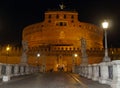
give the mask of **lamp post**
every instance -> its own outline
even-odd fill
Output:
[[[74,54],[75,59],[76,59],[78,55],[76,54]],[[76,66],[77,64],[77,60],[75,60],[76,62]]]
[[[105,55],[103,59],[103,62],[106,62],[111,61],[110,56],[109,58],[108,53],[107,40],[107,31],[109,24],[107,21],[104,21],[102,24],[103,29],[105,30],[104,34],[105,38]]]
[[[73,62],[72,70],[73,74],[75,71],[75,59],[78,55],[77,54],[73,54],[73,60],[72,64]]]
[[[7,53],[6,58],[6,65],[7,63],[7,59],[9,55],[10,48],[9,44],[6,48]]]
[[[40,53],[37,53],[37,60],[38,72],[39,70],[39,61]]]

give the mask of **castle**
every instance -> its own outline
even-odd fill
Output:
[[[71,71],[72,69],[73,63],[73,59],[76,66],[81,64],[81,44],[80,40],[83,38],[84,38],[87,44],[86,49],[88,57],[88,63],[90,64],[94,63],[98,63],[102,61],[104,55],[103,42],[103,30],[97,26],[95,25],[79,21],[78,18],[78,13],[75,11],[71,11],[60,9],[62,10],[54,10],[46,11],[45,14],[44,21],[42,22],[33,24],[28,26],[24,28],[22,36],[22,41],[24,41],[26,42],[28,46],[27,59],[28,60],[27,63],[31,65],[39,66],[43,68],[43,70],[48,71],[52,70],[57,71],[61,68],[65,70],[63,71]],[[0,62],[5,63],[11,63],[16,64],[20,63],[20,61],[22,53],[22,49],[20,48],[16,48],[12,47],[11,52],[10,50],[9,54],[10,55],[6,54],[5,47],[2,47],[0,51]],[[110,55],[112,59],[118,59],[120,49],[109,49],[109,55]],[[77,54],[77,57],[74,57],[74,54]],[[39,55],[39,56],[36,55],[40,54]]]

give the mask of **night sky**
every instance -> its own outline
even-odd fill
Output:
[[[79,14],[79,21],[84,22],[91,23],[100,26],[102,21],[105,19],[108,19],[110,23],[110,27],[108,31],[108,46],[111,47],[120,47],[120,24],[120,3],[117,1],[119,0],[0,0],[0,45],[7,44],[12,44],[16,46],[20,46],[21,44],[22,36],[22,32],[23,28],[34,23],[36,23],[42,21],[44,18],[44,12],[49,9],[57,9],[59,8],[59,4],[63,3],[64,4],[66,9],[75,9]]]

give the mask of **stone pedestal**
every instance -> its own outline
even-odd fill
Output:
[[[81,66],[81,76],[84,76],[85,72],[85,68],[82,64]]]
[[[2,64],[0,62],[0,78],[2,78],[2,73],[1,75],[2,68]]]
[[[29,74],[29,67],[28,64],[25,68],[25,74]]]
[[[84,77],[87,77],[88,75],[88,66],[86,64],[85,68],[85,72]]]
[[[8,82],[10,80],[10,76],[4,75],[2,81],[4,82]]]
[[[30,73],[31,75],[32,73],[32,66],[29,67]]]
[[[72,68],[72,73],[76,72],[75,71],[75,65],[73,65]],[[42,68],[43,70],[43,67]]]
[[[100,73],[99,82],[103,84],[107,84],[108,78],[108,67],[107,62],[103,62],[99,64],[100,66]]]
[[[111,83],[111,87],[114,88],[120,88],[120,60],[115,60],[117,61],[112,61],[113,67],[113,79]]]
[[[22,41],[22,46],[23,48],[21,60],[21,64],[24,64],[22,65],[27,64],[27,58],[28,60],[27,55],[28,49],[28,45],[27,41]]]
[[[15,65],[14,70],[14,76],[18,76],[19,75],[18,70],[19,72],[19,66],[17,65]]]
[[[20,66],[20,75],[24,75],[24,66]]]
[[[33,73],[34,73],[34,67],[32,65],[30,68],[30,72]]]
[[[92,80],[97,81],[99,78],[99,66],[97,64],[93,64],[93,69],[92,76]]]
[[[6,67],[6,75],[4,76],[8,77],[8,79],[9,81],[12,74],[11,73],[11,68],[12,68],[10,64],[7,64]]]
[[[88,74],[87,78],[90,79],[92,78],[92,65],[88,65]]]

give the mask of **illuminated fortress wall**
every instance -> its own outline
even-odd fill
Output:
[[[74,11],[48,11],[46,12],[45,13],[45,18],[43,22],[36,23],[28,26],[24,28],[22,36],[22,41],[26,41],[28,44],[29,51],[27,52],[28,64],[31,65],[35,65],[35,66],[39,65],[40,67],[44,66],[47,72],[48,71],[51,69],[55,70],[53,71],[58,71],[58,68],[62,66],[63,68],[64,66],[64,71],[71,71],[73,64],[73,58],[75,59],[75,65],[80,65],[81,63],[81,44],[80,39],[83,38],[86,40],[87,46],[88,63],[90,64],[97,63],[101,62],[103,58],[104,54],[103,43],[102,45],[103,37],[103,30],[95,25],[79,21],[78,18],[78,13]],[[22,48],[20,48],[12,46],[9,52],[6,51],[6,46],[2,46],[4,47],[0,47],[0,63],[15,64],[19,64],[21,60],[22,54]],[[108,50],[109,51],[109,55],[113,61],[114,58],[115,59],[120,59],[120,49],[118,48],[113,48]],[[73,56],[75,53],[78,54],[78,57],[73,57]],[[40,57],[37,57],[37,54],[40,53]]]
[[[37,62],[37,64],[40,63],[38,64],[42,66],[44,65],[46,69],[47,70],[54,69],[54,71],[57,71],[57,68],[63,66],[65,71],[71,71],[71,69],[73,65],[73,54],[77,52],[78,56],[75,64],[78,65],[81,63],[81,44],[80,39],[83,38],[86,40],[87,44],[87,49],[96,48],[102,49],[103,47],[102,40],[103,42],[103,30],[98,27],[92,24],[81,22],[78,19],[78,13],[75,11],[48,11],[46,12],[45,13],[45,18],[43,22],[38,23],[30,25],[24,28],[23,33],[22,39],[28,43],[29,49],[28,56],[29,58],[28,63],[31,64],[36,64],[37,56],[36,57],[37,53],[40,53],[41,55],[39,62]],[[103,56],[101,52],[101,55],[98,56],[89,56],[89,63],[97,63],[101,61],[103,61],[102,60],[101,56]]]
[[[19,64],[21,60],[22,50],[22,48],[11,46],[10,47],[9,53],[7,50],[6,52],[6,46],[2,46],[1,48],[0,46],[0,63],[13,64]]]
[[[33,24],[24,28],[23,33],[23,40],[27,41],[29,45],[29,47],[34,47],[39,46],[44,44],[49,45],[58,45],[62,44],[69,45],[76,47],[80,47],[80,40],[81,38],[85,38],[87,43],[87,47],[88,49],[93,48],[103,48],[102,39],[103,41],[103,30],[98,27],[92,24],[90,24],[78,21],[78,13],[73,11],[74,12],[68,11],[47,11],[45,14],[45,19],[44,21],[39,23]]]
[[[57,47],[53,48],[51,47],[52,48],[50,51],[50,47],[47,46],[42,46],[40,47],[41,46],[37,47],[31,48],[29,50],[28,60],[28,64],[32,65],[37,66],[38,63],[41,66],[45,61],[46,67],[46,71],[48,71],[52,68],[54,68],[54,70],[58,70],[56,69],[57,67],[58,62],[60,64],[64,64],[66,66],[66,70],[69,71],[71,71],[72,65],[73,67],[72,62],[72,56],[75,52],[76,54],[77,52],[78,56],[75,60],[75,64],[78,65],[81,63],[81,53],[80,48],[67,48]],[[6,46],[2,46],[4,47],[0,47],[0,63],[15,64],[20,64],[22,52],[22,48],[20,48],[12,46],[9,52],[6,51]],[[88,59],[89,64],[98,63],[102,61],[104,54],[104,49],[94,48],[90,48],[92,49],[87,49]],[[109,56],[110,56],[112,60],[120,60],[120,48],[111,48],[107,51],[109,51]],[[37,58],[36,54],[37,56],[38,50],[41,54],[42,55],[38,58]],[[36,62],[37,60],[38,62],[37,64]]]

